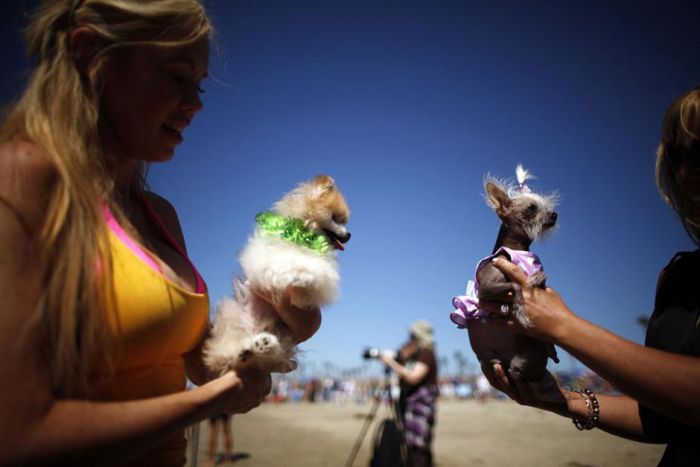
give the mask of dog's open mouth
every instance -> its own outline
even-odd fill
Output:
[[[349,233],[343,236],[340,236],[329,230],[324,229],[324,233],[329,240],[332,246],[338,250],[344,251],[345,247],[344,248],[344,244],[348,241],[350,237]]]

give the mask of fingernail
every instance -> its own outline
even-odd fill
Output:
[[[500,258],[498,257],[496,257],[491,260],[492,263],[496,263],[500,261]]]

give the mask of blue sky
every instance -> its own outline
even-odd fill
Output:
[[[536,190],[560,192],[559,232],[533,247],[543,262],[551,284],[578,315],[640,343],[644,333],[635,318],[651,312],[657,273],[676,251],[694,248],[672,212],[659,198],[653,178],[654,155],[663,114],[674,98],[700,82],[700,37],[697,33],[700,5],[696,2],[635,2],[571,1],[566,2],[321,0],[210,0],[206,2],[218,31],[201,111],[172,162],[151,168],[150,185],[177,206],[193,260],[207,280],[213,302],[231,293],[231,278],[240,271],[235,257],[253,228],[255,213],[266,208],[297,183],[320,172],[333,175],[354,211],[349,226],[354,236],[341,255],[342,299],[323,311],[323,328],[301,348],[310,367],[360,367],[360,350],[367,345],[393,349],[406,339],[409,324],[420,317],[434,324],[439,354],[451,357],[458,350],[473,360],[465,332],[455,329],[449,319],[451,297],[462,292],[478,260],[491,252],[499,225],[495,214],[484,204],[482,182],[485,173],[510,178],[519,162],[539,177],[531,184]],[[18,27],[23,9],[34,2],[25,0],[8,7],[3,47],[2,103],[17,94],[27,62],[22,58]],[[574,363],[566,355],[558,368],[569,369]]]

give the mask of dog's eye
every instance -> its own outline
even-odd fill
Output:
[[[346,223],[346,219],[342,216],[338,214],[334,214],[332,217],[332,219],[335,223],[340,224],[344,224]]]
[[[536,214],[537,210],[537,205],[533,203],[531,204],[529,204],[526,209],[525,212],[527,215],[532,216]]]

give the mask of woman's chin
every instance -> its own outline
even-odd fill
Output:
[[[143,161],[150,163],[158,163],[167,162],[173,159],[175,152],[175,147],[164,146],[157,150],[153,151],[145,157],[143,157]]]

